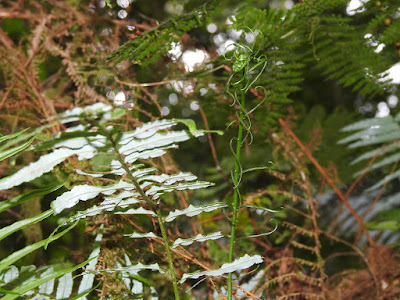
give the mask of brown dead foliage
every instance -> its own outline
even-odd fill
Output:
[[[333,286],[329,293],[329,299],[358,299],[373,300],[377,299],[386,300],[390,300],[399,299],[400,289],[400,263],[393,248],[382,245],[379,245],[375,247],[370,247],[367,251],[367,257],[369,264],[369,269],[353,270],[349,273],[341,277],[339,283]]]

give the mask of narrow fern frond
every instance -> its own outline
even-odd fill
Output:
[[[200,206],[196,206],[190,205],[186,208],[182,210],[176,210],[172,212],[171,211],[165,219],[165,222],[170,222],[174,220],[179,216],[180,216],[184,215],[190,217],[200,214],[204,212],[209,212],[218,209],[222,208],[227,207],[227,205],[223,203],[213,203],[215,204],[211,204]]]
[[[194,242],[204,242],[210,240],[214,240],[219,239],[224,237],[221,232],[214,232],[216,233],[205,234],[207,235],[198,234],[197,236],[187,239],[183,239],[179,238],[173,242],[172,248],[176,248],[181,245],[185,246],[190,245]]]
[[[187,279],[196,279],[203,276],[215,276],[213,277],[224,275],[222,274],[232,273],[236,271],[245,269],[250,267],[255,264],[259,264],[263,262],[263,258],[259,255],[248,256],[247,254],[235,260],[231,263],[226,263],[221,266],[221,268],[214,270],[200,272],[188,273],[183,274],[182,278],[179,283],[184,283]]]
[[[58,234],[51,236],[47,239],[46,240],[42,240],[33,244],[27,246],[19,250],[14,252],[7,257],[0,261],[0,273],[7,267],[15,263],[15,262],[29,254],[38,249],[44,247],[50,243],[58,239],[68,232],[77,225],[75,223],[63,231]]]

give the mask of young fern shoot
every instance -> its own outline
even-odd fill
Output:
[[[236,239],[236,227],[238,220],[238,211],[241,206],[241,197],[239,188],[243,173],[241,162],[241,150],[244,143],[249,136],[250,144],[252,140],[250,113],[256,109],[261,103],[265,101],[265,98],[248,113],[245,108],[246,94],[252,85],[255,83],[266,67],[267,63],[266,57],[262,55],[258,56],[258,51],[254,49],[257,43],[263,44],[262,34],[256,33],[262,38],[256,38],[251,47],[241,44],[233,44],[237,47],[233,52],[232,61],[233,59],[233,73],[229,79],[227,84],[226,91],[233,99],[233,104],[239,107],[236,115],[238,124],[237,137],[231,140],[230,144],[232,153],[235,157],[235,166],[231,175],[233,183],[234,192],[233,197],[232,208],[231,231],[229,239],[229,250],[228,263],[232,263],[234,259],[234,251]],[[229,272],[227,281],[228,289],[228,299],[233,300],[233,272]],[[234,142],[236,142],[236,150],[233,149]],[[262,263],[261,256],[257,263]],[[231,92],[230,88],[233,88],[233,92]],[[256,169],[264,169],[262,167]]]

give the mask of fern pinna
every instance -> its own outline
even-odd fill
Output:
[[[220,232],[197,235],[188,239],[177,238],[171,246],[167,233],[166,225],[181,216],[192,217],[204,212],[208,212],[226,207],[224,203],[217,202],[204,205],[190,205],[183,210],[177,209],[165,214],[165,205],[161,199],[164,194],[176,191],[199,189],[211,186],[210,182],[198,181],[196,176],[190,173],[181,172],[177,174],[169,175],[161,173],[156,168],[147,166],[143,162],[165,155],[167,149],[177,148],[177,143],[188,140],[192,136],[199,136],[205,133],[196,128],[192,120],[159,120],[145,124],[130,132],[122,132],[119,127],[110,125],[125,113],[124,109],[114,109],[110,106],[99,103],[83,108],[75,108],[62,114],[59,123],[70,127],[53,139],[38,144],[36,149],[52,147],[52,152],[42,155],[39,159],[10,176],[0,180],[0,189],[8,189],[26,182],[29,182],[50,171],[64,161],[74,156],[81,162],[93,159],[98,154],[110,156],[110,164],[100,172],[94,168],[76,169],[76,173],[91,184],[76,185],[56,198],[51,204],[51,209],[46,212],[42,219],[48,217],[52,214],[68,213],[66,219],[59,227],[70,226],[61,233],[55,233],[39,245],[44,246],[75,226],[80,219],[102,215],[147,215],[157,224],[153,231],[124,234],[127,240],[148,239],[160,240],[168,259],[168,270],[176,299],[181,299],[178,284],[190,279],[196,279],[202,276],[219,276],[249,267],[262,262],[261,256],[257,255],[251,256],[246,254],[232,262],[224,264],[220,269],[200,271],[184,274],[178,279],[171,250],[197,242],[220,239],[225,236]],[[97,268],[104,225],[101,224],[92,253],[86,262],[72,269],[54,272],[50,269],[45,270],[53,280],[87,264],[77,294],[84,295],[93,289],[94,273],[120,272],[124,283],[131,288],[124,293],[142,294],[143,278],[137,274],[144,269],[165,273],[166,271],[156,263],[150,264],[139,262],[133,265],[125,254],[125,266],[118,262],[113,268]],[[180,123],[188,124],[189,131],[182,130],[178,131],[170,129]],[[6,296],[11,299],[28,291],[13,290]],[[80,202],[92,202],[86,209],[75,209]],[[7,287],[13,281],[7,280],[3,285]],[[6,269],[4,276],[15,269]],[[35,287],[45,283],[38,281]],[[50,294],[54,291],[49,288]],[[14,260],[6,266],[13,264]]]
[[[373,235],[381,242],[389,243],[397,240],[400,219],[399,215],[400,211],[397,206],[400,196],[395,185],[400,175],[400,171],[398,165],[400,158],[399,148],[400,128],[399,124],[400,114],[393,116],[389,116],[381,118],[376,117],[359,121],[344,127],[341,131],[348,132],[354,132],[346,138],[340,140],[339,143],[348,144],[348,148],[355,148],[366,149],[350,163],[353,165],[357,165],[368,162],[366,166],[360,171],[355,173],[354,177],[361,178],[365,176],[371,176],[379,170],[384,172],[383,179],[378,175],[373,183],[366,189],[365,194],[370,196],[363,201],[356,203],[358,210],[369,220],[366,224],[370,230],[385,230],[382,234],[377,231],[373,231]],[[371,199],[371,194],[374,198],[371,203],[365,202]]]

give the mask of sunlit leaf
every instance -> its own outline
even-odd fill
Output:
[[[134,239],[141,238],[155,238],[162,239],[156,235],[152,232],[146,233],[139,233],[135,232],[131,234],[129,234],[123,235],[129,238],[136,238]]]
[[[165,219],[165,222],[170,222],[172,221],[179,216],[185,215],[189,217],[191,217],[199,214],[205,212],[209,212],[218,209],[222,208],[227,207],[227,205],[219,202],[220,203],[216,203],[202,206],[197,206],[189,205],[186,209],[180,210],[176,210],[172,212],[171,211]]]
[[[255,264],[259,264],[263,262],[262,256],[258,255],[250,256],[247,254],[242,257],[236,260],[231,263],[226,263],[222,265],[220,269],[200,272],[200,271],[192,273],[184,273],[180,282],[181,283],[185,282],[188,279],[196,279],[202,276],[220,276],[224,274],[231,273],[240,270],[248,268]]]
[[[183,239],[179,238],[173,242],[172,248],[175,248],[181,245],[184,246],[186,246],[191,244],[194,242],[204,242],[210,240],[215,240],[223,237],[225,236],[220,233],[222,232],[217,232],[205,235],[199,234],[192,238],[187,239]]]
[[[56,297],[57,300],[62,299],[68,299],[70,296],[72,292],[73,286],[73,280],[72,275],[71,273],[67,273],[58,279],[58,283]]]
[[[131,141],[133,138],[138,139],[145,139],[150,137],[156,133],[157,131],[167,129],[177,124],[174,120],[170,120],[165,119],[161,120],[155,120],[157,121],[147,123],[137,128],[132,132],[128,132],[124,134],[119,143],[119,144],[124,145]]]
[[[44,283],[39,286],[39,293],[47,295],[49,295],[53,292],[54,288],[55,279],[52,279]],[[53,267],[48,267],[41,275],[41,277],[53,273],[54,270]]]
[[[78,293],[84,293],[92,289],[94,281],[95,274],[91,271],[95,270],[100,252],[101,243],[103,236],[103,231],[104,225],[102,224],[99,229],[99,233],[96,236],[95,241],[93,245],[93,249],[90,255],[88,261],[90,262],[85,266],[86,271],[90,271],[88,272],[84,272],[81,282],[79,286]],[[78,299],[83,300],[87,299],[86,296],[84,296]]]
[[[66,192],[54,200],[51,205],[54,210],[55,214],[57,214],[64,210],[64,209],[73,207],[80,201],[86,201],[94,198],[101,193],[105,195],[111,195],[119,189],[123,189],[127,190],[135,188],[132,184],[122,181],[121,181],[113,185],[101,187],[95,186],[85,185],[81,185],[73,187],[71,191]]]
[[[93,148],[91,147],[83,147],[86,149],[75,150],[63,148],[54,150],[53,152],[45,155],[42,155],[38,161],[34,162],[27,166],[21,169],[12,175],[1,179],[0,182],[0,190],[8,189],[21,184],[22,183],[31,181],[50,171],[57,165],[64,161],[67,158],[80,152],[86,152],[87,148]]]
[[[138,263],[138,264],[130,266],[117,268],[106,268],[108,269],[95,270],[98,272],[105,272],[109,273],[118,272],[132,272],[130,271],[138,272],[144,270],[146,270],[157,271],[161,273],[166,273],[159,267],[158,263],[153,264],[149,265],[141,264],[143,263]]]

